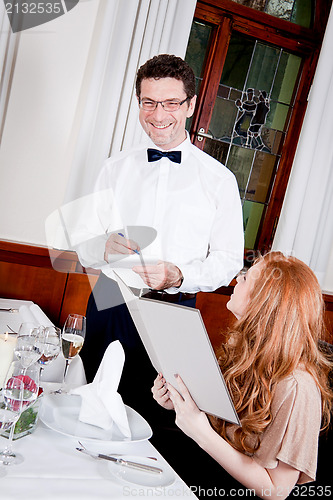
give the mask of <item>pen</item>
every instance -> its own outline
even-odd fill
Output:
[[[137,250],[133,250],[138,256],[139,254],[141,265],[143,268],[148,280],[148,276],[146,266],[144,261],[143,258],[141,251]],[[118,235],[125,237],[124,234],[119,232]],[[150,282],[148,281],[147,283],[150,288]],[[127,239],[129,239],[128,236],[127,234]]]
[[[124,234],[119,232],[118,235],[120,235],[120,236],[125,238],[125,235]],[[139,251],[137,250],[133,250],[133,252],[134,252],[138,255],[140,255]],[[127,247],[127,248],[131,250],[131,248]]]

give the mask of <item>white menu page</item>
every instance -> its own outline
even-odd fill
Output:
[[[196,404],[202,411],[239,425],[240,423],[229,393],[227,389],[218,363],[199,310],[196,309],[137,296],[131,291],[117,274],[116,278],[130,313],[152,363],[157,372],[162,372],[165,379],[179,390],[174,374],[179,374],[183,380]]]

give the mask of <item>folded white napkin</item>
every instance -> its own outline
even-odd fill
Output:
[[[115,341],[110,344],[105,352],[98,370],[92,383],[81,386],[72,390],[70,394],[80,394],[82,401],[79,417],[80,421],[100,427],[104,429],[111,429],[114,422],[125,437],[131,437],[131,433],[125,406],[120,395],[117,391],[124,363],[125,357],[123,347],[119,341]]]
[[[36,326],[43,326],[45,327],[54,326],[53,324],[37,304],[33,304],[30,306],[24,305],[20,306],[19,311],[21,322],[28,322],[36,324]]]

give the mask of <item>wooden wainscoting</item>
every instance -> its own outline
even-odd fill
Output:
[[[86,306],[91,290],[98,278],[98,273],[93,270],[84,270],[80,264],[74,252],[60,252],[37,246],[20,244],[6,241],[0,241],[0,297],[26,300],[30,300],[38,304],[51,320],[58,326],[62,326],[69,313],[85,314]]]
[[[97,280],[99,272],[91,269],[83,269],[78,261],[76,253],[56,251],[43,247],[0,240],[0,297],[30,300],[38,304],[51,320],[57,325],[61,327],[69,313],[85,314],[87,302],[91,291]],[[232,292],[233,286],[223,287],[212,293],[199,293],[197,297],[197,307],[201,312],[205,325],[213,346],[218,346],[224,338],[224,333],[233,320],[232,314],[226,309],[226,305]],[[327,341],[333,344],[333,294],[325,294],[326,316],[328,330]]]

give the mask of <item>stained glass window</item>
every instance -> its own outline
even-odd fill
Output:
[[[331,0],[232,0],[227,2],[214,0],[198,0],[186,55],[186,59],[195,71],[198,102],[193,118],[188,120],[187,126],[194,144],[214,157],[232,171],[237,179],[243,208],[245,240],[245,248],[264,251],[271,246],[293,160],[321,43],[331,6]],[[252,252],[245,252],[246,259]]]
[[[236,176],[243,205],[245,240],[246,248],[254,248],[264,209],[269,201],[270,192],[278,165],[281,151],[288,127],[301,65],[301,58],[280,49],[236,33],[233,33],[231,39],[208,132],[211,138],[206,139],[204,150],[227,166]]]
[[[314,14],[315,2],[314,0],[233,0],[234,2],[274,16],[308,28],[312,27]]]

